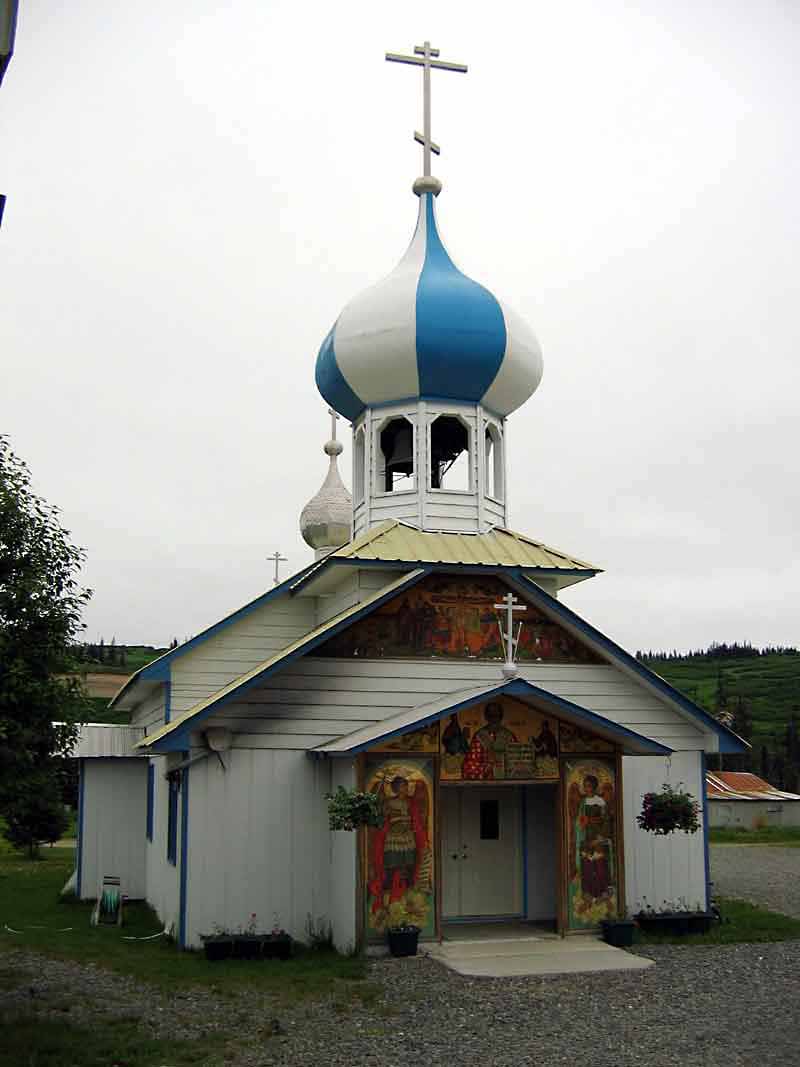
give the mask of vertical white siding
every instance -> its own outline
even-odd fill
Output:
[[[702,804],[703,791],[702,758],[699,752],[675,752],[672,756],[668,772],[664,759],[657,757],[623,757],[623,780],[626,901],[629,911],[636,911],[648,904],[657,909],[664,906],[664,901],[675,902],[682,898],[691,906],[706,906],[706,883],[704,837],[703,827],[695,834],[675,833],[661,837],[641,830],[636,823],[636,817],[641,811],[643,793],[657,790],[668,780],[675,788],[680,782]]]
[[[215,923],[231,929],[246,926],[254,913],[258,927],[270,929],[275,921],[297,939],[305,939],[308,917],[316,923],[330,918],[329,897],[330,845],[325,794],[329,787],[328,767],[298,751],[235,749],[223,755],[228,769],[224,771],[215,757],[194,764],[190,770],[186,945],[199,947],[201,934],[211,933]]]
[[[556,786],[530,786],[523,790],[526,809],[527,918],[531,920],[554,920],[557,915],[557,901],[558,879],[557,851]]]
[[[177,937],[179,913],[179,867],[167,861],[167,835],[169,792],[168,783],[164,776],[168,766],[168,757],[155,757],[150,760],[154,767],[154,801],[153,840],[146,842],[145,852],[147,885],[147,899],[165,926],[172,926]],[[180,802],[179,804],[178,827],[178,842],[180,846]]]
[[[82,762],[83,786],[83,800],[80,851],[81,860],[80,891],[81,899],[95,899],[104,875],[120,877],[122,892],[132,898],[144,898],[146,894],[145,873],[146,759],[104,759],[86,759]]]
[[[349,952],[356,946],[357,934],[356,904],[357,900],[357,836],[355,832],[337,831],[331,833],[330,888],[330,912],[335,947],[341,952]],[[339,785],[352,790],[356,785],[356,771],[354,762],[342,759],[330,761],[331,769],[331,791],[334,792]]]

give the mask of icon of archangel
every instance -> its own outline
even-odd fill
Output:
[[[594,926],[602,919],[615,916],[617,907],[616,890],[614,823],[615,798],[614,771],[613,766],[597,761],[579,761],[567,764],[567,801],[569,836],[568,860],[569,880],[569,925],[573,928]]]
[[[405,923],[418,926],[422,929],[431,928],[433,919],[432,802],[431,775],[428,761],[383,762],[369,777],[368,790],[380,794],[383,811],[383,824],[368,831],[367,864],[368,926],[376,931]]]

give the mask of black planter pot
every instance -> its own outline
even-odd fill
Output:
[[[407,930],[387,930],[388,943],[391,955],[395,957],[408,957],[416,955],[419,935],[419,929],[414,928]]]
[[[622,919],[608,919],[601,922],[603,940],[611,946],[623,948],[632,946],[636,924],[632,920]]]
[[[688,932],[691,934],[705,934],[709,932],[714,916],[710,913],[704,912],[688,913]]]
[[[203,939],[205,956],[208,962],[217,962],[231,958],[233,950],[233,938],[224,936],[212,936]]]
[[[264,939],[261,944],[262,954],[263,958],[270,959],[288,960],[291,956],[292,944],[291,937],[287,935],[281,936],[271,936]]]
[[[261,955],[261,950],[262,938],[254,935],[235,935],[233,938],[233,958],[247,960],[259,959]]]

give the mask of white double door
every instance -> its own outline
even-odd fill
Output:
[[[493,787],[481,786],[443,787],[440,794],[440,807],[442,831],[442,913],[444,919],[466,917],[492,917],[518,915],[522,911],[521,875],[522,861],[520,808],[522,796],[518,787]]]

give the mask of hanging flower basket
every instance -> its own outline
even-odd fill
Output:
[[[681,790],[681,782],[678,789],[673,789],[668,783],[664,783],[661,792],[644,793],[641,813],[637,817],[637,823],[643,830],[659,835],[665,835],[678,831],[694,833],[700,829],[699,814],[699,805],[691,794]]]
[[[331,830],[340,830],[353,831],[363,826],[381,827],[384,820],[380,797],[376,793],[362,792],[355,790],[348,790],[339,785],[335,794],[325,794],[328,802],[329,825]]]

